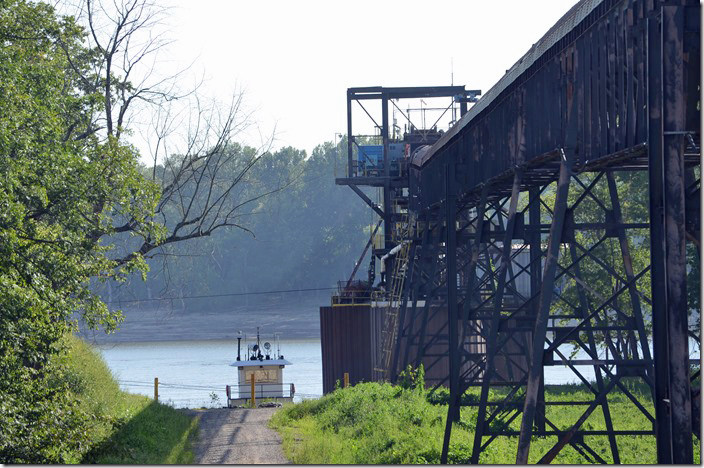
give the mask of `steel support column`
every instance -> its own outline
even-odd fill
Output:
[[[567,157],[563,151],[553,213],[553,221],[551,227],[539,301],[538,312],[535,323],[532,350],[532,360],[530,365],[525,399],[521,424],[516,461],[517,464],[527,464],[533,427],[541,381],[541,376],[543,368],[543,352],[548,322],[549,309],[552,302],[553,288],[566,212],[573,156],[571,152]]]
[[[684,8],[679,6],[666,6],[661,8],[659,18],[650,18],[648,24],[648,52],[649,158],[651,238],[653,310],[653,340],[655,371],[655,393],[658,463],[693,464],[691,406],[687,325],[685,203],[684,139],[685,111],[683,57]]]
[[[521,175],[518,171],[514,176],[507,224],[504,235],[497,287],[494,299],[494,305],[489,330],[489,335],[487,344],[486,361],[482,382],[479,411],[477,419],[471,462],[476,465],[479,461],[480,450],[486,419],[486,409],[490,384],[494,370],[494,361],[497,351],[498,334],[502,310],[503,298],[506,282],[506,275],[510,262],[513,233],[516,222],[516,214],[520,189]]]
[[[541,191],[539,187],[534,187],[529,190],[529,217],[530,229],[528,233],[528,241],[530,245],[530,296],[536,296],[540,290],[541,280],[541,250],[541,220],[540,197]],[[540,387],[538,393],[538,403],[536,408],[535,423],[537,430],[545,431],[545,409],[544,386],[544,371],[541,370],[540,383]],[[537,316],[539,301],[535,301],[529,312],[533,317]]]
[[[450,162],[446,167],[445,176],[446,200],[445,204],[446,240],[446,269],[448,324],[449,344],[448,349],[450,365],[450,398],[441,458],[441,463],[446,464],[451,432],[452,424],[459,420],[460,413],[459,406],[459,371],[458,320],[457,300],[456,227],[457,208],[455,190],[455,171],[454,164]]]
[[[440,246],[442,235],[442,228],[440,224],[436,224],[430,237],[432,244],[428,246],[432,265],[428,279],[424,282],[424,291],[425,303],[423,308],[420,332],[415,363],[415,368],[420,367],[425,352],[426,338],[430,311],[430,307],[432,302],[434,289],[433,284],[434,279],[438,273],[439,267]],[[430,229],[430,220],[428,220],[428,224],[426,229]]]
[[[393,210],[391,203],[390,165],[389,148],[389,101],[388,94],[384,92],[382,95],[381,107],[382,105],[382,127],[381,129],[383,145],[384,178],[383,193],[383,209],[385,214],[384,219],[384,248],[388,249],[392,248],[392,234],[393,230],[391,217]]]
[[[352,132],[352,94],[348,88],[347,93],[347,156],[348,162],[347,169],[347,177],[351,178],[355,175],[353,168],[353,156],[354,140]]]
[[[397,332],[397,337],[391,361],[390,380],[392,384],[396,383],[399,372],[405,371],[405,362],[403,368],[399,368],[399,361],[401,354],[401,347],[404,329],[407,318],[408,303],[410,299],[411,281],[404,281],[403,287],[399,302],[399,320]],[[405,274],[407,278],[413,278],[416,264],[414,260],[418,246],[416,241],[412,241],[411,247],[407,247],[409,251],[407,267]],[[407,350],[409,347],[408,338],[405,344]]]

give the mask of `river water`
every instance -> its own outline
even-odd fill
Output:
[[[154,393],[154,378],[158,377],[160,400],[179,408],[220,407],[225,405],[225,385],[238,385],[237,368],[229,365],[237,360],[237,340],[203,340],[199,341],[167,341],[100,344],[96,345],[123,389],[132,393],[143,394],[151,397]],[[294,383],[296,388],[295,401],[322,396],[322,371],[320,339],[281,340],[279,349],[286,359],[293,363],[282,371],[284,383]],[[559,365],[545,367],[545,381],[549,384],[577,383],[579,379],[569,368]],[[579,366],[579,371],[589,380],[595,380],[592,366]],[[698,359],[699,351],[694,347],[692,357]],[[577,357],[586,358],[581,352]]]
[[[159,399],[178,408],[219,407],[226,405],[225,386],[238,384],[237,368],[229,365],[237,359],[237,342],[231,340],[209,341],[186,341],[119,343],[97,345],[108,365],[123,389],[130,392],[150,396],[154,396],[154,377],[159,379]],[[322,395],[322,374],[320,340],[281,340],[280,345],[281,354],[293,364],[283,370],[283,383],[294,383],[296,388],[295,402],[305,398],[315,398]]]

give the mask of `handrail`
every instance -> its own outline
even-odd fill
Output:
[[[259,383],[255,383],[255,398],[292,398],[295,394],[295,387],[293,383],[279,383],[275,382]],[[226,390],[227,398],[232,399],[251,398],[251,383],[243,384],[227,385]]]

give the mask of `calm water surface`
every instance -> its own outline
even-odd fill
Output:
[[[237,357],[237,342],[229,341],[185,341],[102,344],[97,346],[122,388],[132,393],[143,394],[151,397],[154,393],[154,378],[158,376],[160,400],[176,407],[220,407],[226,405],[225,386],[238,384],[237,368],[229,366]],[[304,399],[322,396],[322,373],[320,340],[309,340],[287,341],[282,340],[280,344],[281,353],[293,364],[283,370],[284,383],[294,383],[296,388],[295,402]]]
[[[237,368],[229,366],[237,357],[237,342],[229,341],[180,341],[107,344],[97,345],[110,368],[124,390],[153,397],[154,387],[154,378],[158,376],[160,400],[176,407],[220,407],[226,405],[225,386],[238,384]],[[294,383],[296,388],[295,402],[306,398],[316,398],[322,395],[322,374],[320,340],[282,340],[280,344],[281,353],[293,364],[284,369],[283,379],[285,383]],[[554,384],[574,383],[579,382],[578,377],[565,366],[557,365],[545,367],[545,383]],[[579,371],[590,381],[595,380],[592,366],[579,366]],[[699,358],[699,350],[693,347],[692,358]],[[586,354],[578,352],[578,358],[588,358]]]
[[[98,346],[103,356],[124,390],[153,397],[154,378],[158,376],[160,400],[172,404],[176,407],[219,407],[225,405],[225,386],[238,384],[237,369],[228,365],[235,361],[237,353],[237,343],[229,341],[184,341],[105,344]],[[294,383],[296,388],[295,402],[306,398],[316,398],[322,395],[322,374],[320,340],[298,340],[293,341],[281,341],[281,353],[294,364],[285,368],[283,378],[285,383]],[[546,383],[567,383],[578,382],[578,378],[564,366],[545,367]],[[587,379],[594,380],[594,373],[590,366],[579,369]]]

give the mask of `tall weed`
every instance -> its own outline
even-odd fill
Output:
[[[448,392],[443,388],[430,393],[413,384],[419,374],[406,373],[401,387],[383,383],[362,383],[346,389],[339,389],[319,399],[286,406],[275,414],[271,424],[283,435],[285,455],[294,463],[319,464],[412,464],[439,463],[445,426]],[[477,418],[477,406],[464,406],[461,411],[460,422],[454,423],[448,457],[448,463],[468,463],[471,457]],[[653,426],[623,393],[617,391],[608,397],[610,413],[616,430],[644,430]],[[617,436],[621,462],[635,464],[656,462],[655,441],[654,436]],[[515,464],[517,437],[502,436],[492,441],[482,453],[479,461],[483,464]],[[594,395],[583,384],[545,387],[547,401],[590,400]],[[568,430],[586,409],[582,405],[562,406],[548,405],[547,416],[561,430]],[[529,463],[535,463],[558,441],[556,436],[533,436],[531,444]],[[608,439],[603,436],[585,436],[584,441],[608,463],[613,463]],[[553,462],[567,464],[580,464],[588,462],[572,445],[566,445]],[[652,413],[653,407],[648,388],[637,383],[624,381],[628,389],[634,393],[642,405]],[[601,431],[606,429],[603,411],[598,407],[584,423],[583,428]],[[520,415],[509,422],[509,414],[492,422],[490,430],[504,429],[520,431]],[[479,397],[479,389],[471,388],[461,399],[466,403],[476,403]],[[507,394],[505,390],[492,388],[489,393],[489,401],[502,400]],[[695,439],[695,459],[698,464],[700,457],[699,441]]]

